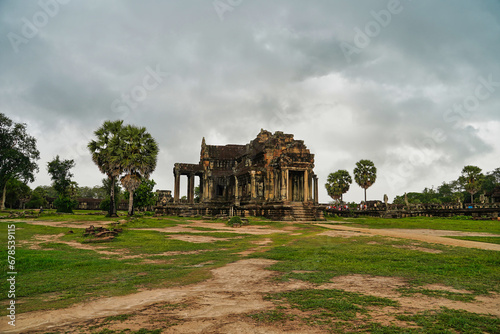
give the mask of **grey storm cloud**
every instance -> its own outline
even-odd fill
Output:
[[[56,154],[76,158],[75,178],[80,185],[96,185],[103,176],[92,163],[85,146],[95,129],[106,119],[122,119],[126,122],[143,126],[159,141],[161,151],[157,171],[152,175],[160,188],[171,188],[173,162],[197,162],[202,136],[209,144],[248,143],[262,128],[293,133],[316,154],[316,171],[322,181],[337,168],[352,171],[356,160],[371,158],[379,168],[379,181],[370,190],[377,199],[388,193],[390,197],[456,178],[464,164],[477,164],[487,171],[498,167],[500,118],[498,111],[500,106],[500,3],[496,1],[325,1],[246,0],[236,1],[85,1],[41,0],[32,2],[0,1],[0,95],[3,113],[17,121],[26,122],[37,136],[44,164]],[[345,198],[359,201],[363,192],[353,185]],[[49,184],[43,166],[35,184]],[[319,197],[328,201],[324,191]]]

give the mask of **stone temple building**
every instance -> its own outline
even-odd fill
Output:
[[[298,220],[307,220],[322,219],[322,212],[318,205],[318,180],[314,172],[314,154],[311,154],[302,140],[295,140],[292,134],[261,130],[255,139],[245,145],[207,145],[203,137],[201,145],[200,160],[198,164],[176,163],[173,170],[175,179],[173,200],[169,200],[161,195],[156,210],[160,212],[172,214],[187,214],[214,215],[221,214],[245,216],[252,215],[266,216],[275,219]],[[183,176],[187,177],[187,201],[180,202],[180,180]],[[199,198],[195,201],[195,177],[199,177]]]

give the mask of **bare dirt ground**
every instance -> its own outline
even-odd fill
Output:
[[[268,227],[264,226],[246,226],[239,228],[235,228],[229,227],[223,223],[215,223],[213,222],[209,223],[202,221],[194,221],[188,225],[190,226],[177,226],[158,228],[142,228],[139,230],[149,230],[167,233],[184,233],[188,232],[193,233],[204,233],[223,232],[227,232],[243,234],[248,234],[261,235],[279,233],[288,233],[295,228],[291,226],[287,228],[281,229],[272,229]],[[195,229],[196,227],[209,229],[211,230],[199,230]]]
[[[330,283],[319,285],[301,281],[279,282],[271,279],[278,273],[265,269],[275,261],[263,259],[243,259],[212,271],[212,278],[204,282],[176,288],[148,290],[125,296],[105,298],[74,305],[64,309],[19,314],[15,330],[4,321],[0,322],[0,333],[43,333],[47,332],[76,333],[95,333],[103,329],[116,330],[163,329],[163,333],[328,333],[323,329],[295,320],[273,323],[258,322],[247,315],[252,313],[275,309],[274,303],[263,299],[264,294],[305,288],[328,289],[338,289],[397,300],[401,306],[397,308],[388,307],[374,309],[370,314],[371,320],[386,325],[404,326],[394,316],[401,314],[437,309],[443,306],[453,309],[460,309],[475,313],[490,314],[500,317],[500,295],[477,296],[473,302],[462,302],[422,295],[407,297],[395,290],[409,285],[402,278],[358,275],[335,277]],[[454,246],[499,250],[498,245],[444,238],[443,235],[471,235],[460,232],[419,230],[376,230],[317,224],[331,229],[321,234],[339,237],[351,237],[361,235],[380,235]],[[263,250],[272,240],[267,238],[255,243],[255,248],[246,251],[244,255]],[[422,288],[464,293],[469,291],[458,291],[446,286],[434,285]],[[58,236],[35,236],[35,242],[60,241]],[[267,235],[270,229],[254,227],[245,230],[257,234]],[[421,251],[433,251],[415,243],[412,247]],[[197,226],[215,228],[214,224],[196,222]],[[222,231],[228,231],[227,227],[221,224],[217,228]],[[82,245],[99,251],[97,245]],[[290,233],[293,229],[288,228],[279,232]],[[110,316],[127,315],[118,320]],[[165,232],[174,232],[175,228],[161,230]],[[240,228],[231,232],[241,233],[244,229]],[[297,316],[303,316],[302,312],[294,310]]]
[[[40,220],[36,221],[31,219],[25,220],[16,220],[20,222],[24,222],[35,225],[40,225],[56,227],[80,228],[90,227],[92,225],[96,227],[104,227],[110,225],[114,221],[73,221],[69,222],[61,221],[50,221]]]
[[[349,227],[340,225],[319,224],[315,225],[323,227],[333,230],[331,231],[324,232],[325,235],[345,237],[360,235],[378,235],[396,238],[416,240],[425,242],[445,245],[479,249],[500,251],[500,245],[480,242],[447,238],[442,236],[490,236],[494,237],[500,235],[484,233],[476,233],[453,231],[432,230],[422,229],[376,229]]]

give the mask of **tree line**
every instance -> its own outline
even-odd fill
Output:
[[[36,162],[40,158],[40,154],[36,147],[36,139],[28,134],[24,123],[15,123],[0,112],[0,185],[2,192],[1,209],[5,209],[6,202],[12,206],[15,202],[29,198],[26,205],[33,207],[39,207],[44,206],[46,197],[55,197],[54,204],[58,212],[72,212],[78,203],[75,198],[82,197],[103,198],[109,200],[108,216],[117,216],[117,203],[120,191],[118,180],[126,191],[128,198],[128,214],[133,215],[135,207],[144,207],[153,204],[154,200],[153,188],[155,184],[154,180],[149,180],[150,175],[155,170],[159,150],[157,142],[144,128],[131,125],[124,125],[122,120],[114,121],[105,121],[94,133],[95,138],[88,143],[88,148],[93,161],[101,172],[107,176],[103,181],[103,186],[87,187],[80,188],[72,179],[74,175],[70,172],[75,166],[74,159],[61,159],[58,155],[47,164],[47,169],[52,181],[52,185],[39,187],[32,191],[26,184],[34,181],[34,174],[40,170]]]
[[[394,204],[406,204],[406,199],[410,204],[429,203],[476,203],[480,201],[479,197],[474,197],[475,194],[491,195],[494,191],[500,187],[500,168],[484,174],[481,168],[472,165],[464,166],[457,179],[449,182],[444,182],[437,189],[431,188],[425,188],[421,193],[417,192],[411,192],[396,196],[393,201]],[[343,202],[343,195],[349,190],[352,183],[352,179],[350,173],[346,170],[339,170],[329,174],[325,186],[328,194],[333,200]],[[366,194],[366,190],[375,183],[377,175],[377,170],[373,162],[369,160],[360,160],[356,165],[353,171],[355,181],[360,187],[364,189],[364,201],[367,201]]]
[[[422,192],[407,192],[406,197],[409,204],[432,203],[436,204],[447,203],[480,203],[480,196],[474,196],[477,194],[487,195],[491,196],[500,186],[500,167],[484,174],[482,169],[476,166],[468,165],[463,168],[460,175],[456,179],[449,182],[444,182],[435,189],[426,187]],[[405,194],[395,196],[393,203],[398,204],[405,204]]]
[[[350,188],[352,182],[352,178],[347,170],[339,170],[329,174],[325,186],[328,194],[333,200],[343,202],[343,196]],[[364,191],[364,201],[367,202],[366,190],[375,183],[377,176],[377,170],[374,164],[371,160],[363,159],[357,162],[353,171],[355,181]]]

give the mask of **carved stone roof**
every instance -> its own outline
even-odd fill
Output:
[[[206,145],[206,155],[202,156],[206,159],[223,160],[234,160],[240,157],[245,153],[246,149],[246,145],[228,145],[222,146],[210,145]]]
[[[203,170],[202,166],[199,164],[179,163],[175,163],[174,166],[174,173],[176,172],[182,174],[190,174],[200,172]]]
[[[279,131],[272,133],[262,129],[255,139],[246,145],[207,145],[203,137],[202,142],[200,156],[200,166],[208,164],[208,161],[238,161],[237,165],[226,166],[226,169],[235,166],[239,173],[244,169],[250,168],[250,169],[274,167],[314,168],[314,154],[311,153],[302,140],[295,140],[293,134],[286,134]],[[184,170],[194,169],[196,167],[186,166],[183,164],[177,164]]]

